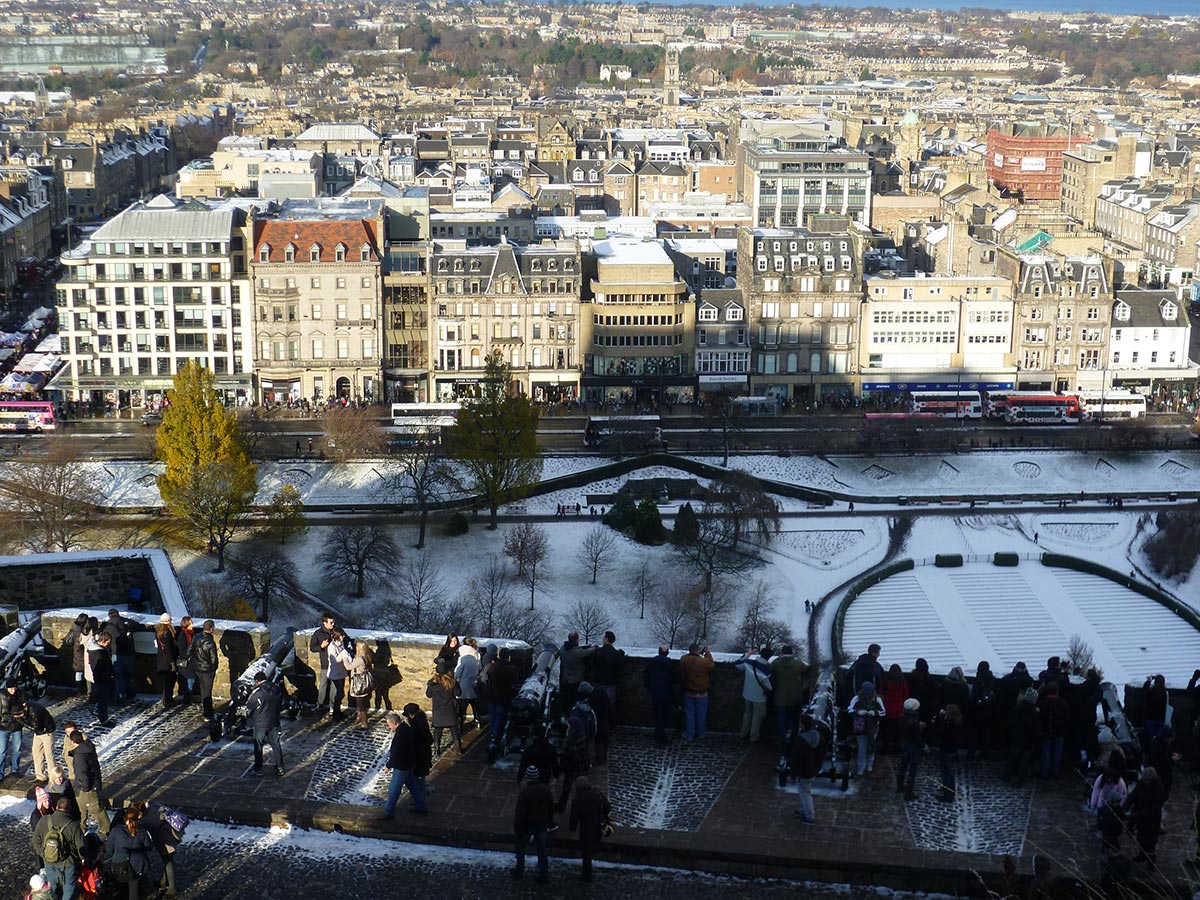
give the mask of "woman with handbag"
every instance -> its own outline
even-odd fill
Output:
[[[365,641],[360,641],[349,667],[349,695],[356,705],[356,729],[365,730],[369,729],[368,703],[375,688],[373,673],[374,660],[372,651]]]
[[[432,728],[435,753],[441,753],[441,737],[444,729],[449,729],[451,736],[460,752],[464,751],[459,724],[456,693],[458,686],[447,658],[439,657],[435,664],[435,674],[427,683],[426,694],[432,701]]]
[[[107,838],[105,853],[111,875],[116,881],[128,884],[128,900],[140,900],[140,882],[149,870],[150,853],[155,852],[148,830],[141,825],[141,809],[134,807],[126,809],[121,822],[112,827]]]
[[[196,680],[195,673],[191,665],[191,647],[195,635],[191,616],[184,616],[176,635],[177,657],[177,671],[179,690],[182,702],[189,703],[194,699],[196,692],[195,688]]]
[[[161,678],[163,705],[168,706],[172,705],[175,686],[179,652],[176,631],[172,624],[172,616],[168,613],[163,613],[158,624],[155,628],[156,656],[156,670]]]
[[[862,684],[859,691],[851,701],[847,708],[847,712],[852,718],[853,732],[856,738],[857,750],[856,766],[858,776],[862,777],[865,773],[873,771],[877,736],[881,719],[885,716],[886,712],[883,700],[876,692],[875,683],[868,681]]]

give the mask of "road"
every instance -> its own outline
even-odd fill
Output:
[[[725,900],[730,897],[753,897],[757,900],[865,900],[882,896],[878,889],[836,887],[776,879],[739,879],[672,870],[598,864],[593,884],[585,887],[578,879],[578,861],[552,858],[550,884],[538,886],[531,870],[520,883],[510,877],[513,854],[418,845],[313,832],[262,829],[193,822],[176,857],[178,896],[187,900],[361,900],[365,897],[415,896],[436,897],[440,900],[478,900],[482,898],[578,898],[582,895],[597,900],[674,900]],[[15,898],[27,890],[29,876],[36,871],[29,841],[28,817],[30,803],[0,799],[0,895]],[[931,900],[937,895],[886,891],[892,900],[911,900],[917,896]]]
[[[892,432],[874,447],[880,450],[922,449],[943,451],[975,441],[984,448],[990,445],[1082,449],[1110,449],[1121,446],[1128,430],[1116,425],[1010,426],[974,421],[929,422],[905,436]],[[749,420],[729,437],[731,448],[755,451],[842,452],[864,449],[862,416],[853,414],[825,414]],[[56,433],[67,437],[73,450],[90,459],[151,459],[154,454],[154,426],[143,426],[138,418],[105,418],[70,421]],[[318,419],[276,417],[262,437],[259,456],[269,459],[307,457],[312,440],[312,456],[319,457],[326,444]],[[672,451],[718,451],[724,439],[702,416],[669,416],[664,419],[664,434]],[[583,435],[586,418],[545,416],[539,421],[538,444],[547,453],[585,453]],[[1186,417],[1175,415],[1148,416],[1149,428],[1137,437],[1148,437],[1156,448],[1185,446],[1192,441]],[[0,457],[45,455],[49,441],[42,435],[0,435]],[[595,455],[612,455],[612,449]]]

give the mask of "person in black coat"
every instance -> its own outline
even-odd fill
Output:
[[[1137,783],[1130,792],[1124,806],[1129,814],[1129,822],[1140,851],[1134,862],[1155,863],[1157,845],[1161,832],[1163,809],[1167,798],[1166,793],[1154,767],[1147,766],[1143,770]]]
[[[212,620],[206,620],[203,624],[201,633],[194,638],[190,653],[191,667],[195,674],[202,703],[203,716],[207,722],[213,718],[213,708],[212,691],[219,660],[219,655],[214,636],[215,624]]]
[[[625,656],[624,652],[615,647],[615,633],[606,630],[603,643],[591,657],[592,671],[591,683],[607,694],[611,705],[615,707],[617,688],[621,678]]]
[[[611,807],[607,797],[584,776],[576,781],[576,792],[571,808],[569,824],[572,831],[578,831],[582,862],[580,879],[585,882],[591,882],[593,878],[592,857],[601,844],[603,837],[603,826],[611,811]]]
[[[662,748],[668,745],[666,730],[672,711],[677,699],[676,692],[679,682],[676,663],[669,657],[670,649],[665,645],[660,645],[657,656],[646,664],[643,673],[644,685],[651,697],[655,730],[655,745]]]
[[[316,629],[310,640],[310,654],[316,654],[319,660],[319,667],[317,671],[317,696],[318,712],[322,714],[329,705],[333,686],[328,677],[329,665],[328,649],[333,640],[333,631],[335,627],[335,621],[332,613],[326,612],[322,614],[321,628]]]
[[[1011,671],[998,680],[996,690],[997,699],[996,724],[997,746],[1004,747],[1008,745],[1008,731],[1009,717],[1017,702],[1028,688],[1033,685],[1033,679],[1023,661],[1018,661]]]
[[[108,717],[109,706],[116,683],[115,670],[111,655],[111,636],[107,633],[102,633],[96,638],[99,649],[88,653],[93,675],[93,690],[99,727],[107,727],[113,724]]]
[[[148,830],[141,826],[141,813],[138,808],[132,807],[126,810],[121,822],[108,833],[105,848],[105,855],[109,870],[116,881],[128,884],[128,900],[140,900],[140,882],[150,869],[150,857],[155,850]]]
[[[385,768],[391,772],[388,794],[381,820],[393,820],[402,788],[408,788],[412,802],[411,811],[425,814],[428,810],[424,781],[432,766],[432,739],[427,720],[417,704],[409,703],[404,707],[402,714],[390,713],[385,718],[388,727],[393,733],[388,759]]]
[[[920,706],[919,713],[921,721],[927,724],[931,721],[939,708],[937,704],[937,688],[933,681],[927,661],[923,658],[918,658],[915,662],[913,670],[907,676],[909,697],[919,700]]]
[[[103,788],[101,771],[95,746],[81,731],[76,730],[70,734],[69,741],[73,748],[67,752],[71,755],[74,778],[73,786],[80,813],[81,823],[86,823],[89,814],[96,820],[101,837],[107,837],[110,829],[110,820],[100,799]]]
[[[161,680],[163,705],[168,706],[172,705],[176,682],[176,669],[179,658],[179,651],[176,641],[176,634],[170,614],[163,613],[158,624],[155,628],[156,658],[156,670]]]
[[[530,766],[548,780],[556,779],[560,774],[557,752],[545,733],[538,733],[525,748],[522,754],[517,773],[517,782],[523,782]]]

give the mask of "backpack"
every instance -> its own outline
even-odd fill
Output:
[[[69,855],[62,829],[50,825],[45,838],[42,855],[44,862],[55,864],[69,860]]]
[[[182,838],[190,822],[190,818],[181,812],[167,807],[161,807],[160,814],[162,820],[168,824],[178,837]]]

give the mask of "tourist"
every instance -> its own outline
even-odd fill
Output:
[[[177,671],[179,691],[183,704],[190,704],[195,698],[197,694],[197,681],[194,668],[192,664],[192,647],[196,636],[192,616],[183,616],[176,637],[176,642],[178,653]]]
[[[281,741],[281,714],[283,698],[283,690],[281,686],[267,680],[266,672],[260,671],[255,674],[255,687],[246,701],[247,717],[252,727],[254,751],[252,775],[262,776],[264,745],[269,742],[272,750],[272,758],[278,775],[283,776],[284,770]]]
[[[606,765],[612,732],[614,731],[616,712],[607,692],[594,689],[587,681],[580,684],[579,694],[581,701],[586,699],[594,716],[595,726],[594,741],[595,759],[596,765]]]
[[[329,698],[332,688],[328,680],[329,658],[328,649],[333,639],[333,631],[335,624],[333,614],[324,611],[321,618],[321,627],[317,629],[311,637],[309,646],[310,654],[317,654],[319,665],[312,665],[312,659],[309,666],[317,672],[317,691],[318,717],[329,707]]]
[[[973,745],[973,756],[986,755],[994,745],[995,740],[993,724],[996,718],[997,702],[996,690],[997,680],[992,672],[988,661],[983,660],[978,663],[970,694],[970,728]]]
[[[511,652],[508,648],[502,648],[487,668],[487,683],[490,696],[488,707],[489,711],[488,722],[491,735],[488,762],[492,763],[506,752],[505,734],[509,709],[519,689],[519,673],[510,660]]]
[[[514,827],[516,864],[511,873],[513,878],[519,880],[524,876],[526,848],[529,843],[533,843],[537,854],[538,882],[542,884],[548,883],[548,833],[552,823],[555,805],[552,792],[547,781],[547,775],[534,766],[529,766],[525,773],[526,779],[517,796],[514,814]]]
[[[448,729],[455,745],[460,753],[465,752],[461,737],[455,693],[456,682],[451,672],[449,657],[438,657],[435,661],[435,674],[428,680],[425,693],[432,702],[432,729],[435,754],[440,754],[442,750],[441,740],[443,731]]]
[[[1051,681],[1046,684],[1037,703],[1039,718],[1038,728],[1041,741],[1041,764],[1040,773],[1042,778],[1058,777],[1061,772],[1065,738],[1070,722],[1070,711],[1068,705],[1059,695],[1059,686],[1057,682]]]
[[[870,682],[874,685],[882,684],[885,674],[878,660],[881,653],[881,648],[879,644],[871,643],[868,648],[852,665],[849,672],[851,689],[853,693],[858,694],[864,682]]]
[[[1081,766],[1081,771],[1086,771],[1088,760],[1094,760],[1099,756],[1098,735],[1096,724],[1096,710],[1102,698],[1102,678],[1095,669],[1089,669],[1082,683],[1074,685],[1066,698],[1070,711],[1070,724],[1066,745],[1066,756],[1073,765]]]
[[[449,667],[449,671],[453,671],[457,664],[460,653],[460,642],[457,634],[451,633],[447,637],[444,643],[437,654],[436,659],[443,659],[447,660]]]
[[[747,648],[741,657],[734,664],[743,670],[742,696],[744,703],[744,709],[740,732],[741,739],[757,743],[760,737],[762,725],[766,717],[767,703],[772,689],[771,668],[768,662],[770,650],[763,646],[756,655],[753,650]]]
[[[873,771],[877,736],[880,722],[886,711],[882,700],[876,692],[874,682],[865,681],[847,707],[847,712],[852,718],[852,725],[857,747],[856,763],[857,775],[861,778],[865,773]]]
[[[113,724],[108,717],[109,705],[116,682],[115,673],[111,653],[111,636],[103,632],[96,638],[97,650],[89,652],[89,658],[92,674],[93,692],[98,720],[97,727],[106,728]]]
[[[84,661],[84,678],[89,696],[93,691],[95,682],[92,667],[92,662],[95,653],[99,650],[98,637],[100,633],[99,623],[97,617],[89,617],[83,635]]]
[[[369,721],[368,706],[371,696],[375,690],[374,667],[374,653],[366,641],[359,641],[349,667],[348,694],[354,702],[356,711],[356,720],[355,729],[360,730],[369,730]]]
[[[83,636],[86,629],[89,616],[85,613],[79,613],[64,638],[63,647],[71,650],[71,665],[76,685],[79,692],[86,693],[86,687],[84,676],[85,653]]]
[[[556,808],[560,813],[566,810],[573,784],[577,778],[586,774],[590,771],[589,741],[584,720],[576,715],[571,715],[566,722],[567,728],[559,752],[559,768],[563,775],[563,782]]]
[[[1037,707],[1038,695],[1036,688],[1030,685],[1021,696],[1009,715],[1008,724],[1009,751],[1008,758],[1001,777],[1017,786],[1022,784],[1030,768],[1034,754],[1040,745],[1040,715]]]
[[[218,651],[214,635],[215,623],[210,619],[203,622],[201,634],[194,639],[190,655],[191,666],[194,671],[202,706],[203,718],[210,722],[214,714],[212,693],[219,660]]]
[[[943,710],[950,705],[955,705],[961,713],[969,709],[970,701],[970,687],[966,682],[963,670],[960,666],[954,666],[943,680],[939,690],[939,709]]]
[[[161,681],[162,702],[165,708],[172,705],[176,679],[176,667],[179,660],[179,652],[176,640],[176,632],[172,624],[172,616],[168,613],[163,613],[155,630],[156,656],[156,671]]]
[[[1128,795],[1123,807],[1128,815],[1129,825],[1141,853],[1133,861],[1153,864],[1156,859],[1156,850],[1161,831],[1163,808],[1166,801],[1166,793],[1155,769],[1151,766],[1145,766],[1135,785]]]
[[[51,768],[49,780],[45,787],[51,798],[52,806],[56,806],[58,798],[67,798],[74,814],[77,818],[77,807],[73,788],[66,772],[62,766],[55,765]]]
[[[62,757],[66,763],[66,769],[68,778],[72,781],[74,780],[74,772],[71,751],[74,747],[74,743],[71,739],[72,734],[79,728],[74,721],[68,721],[64,723],[64,736],[62,750]]]
[[[102,775],[95,746],[81,731],[76,730],[71,733],[70,740],[72,747],[68,752],[73,762],[73,788],[80,816],[80,825],[85,826],[90,815],[97,823],[99,832],[103,838],[109,834],[110,822],[101,799],[103,790]]]
[[[134,670],[136,655],[133,633],[142,630],[142,626],[123,618],[117,609],[109,609],[108,618],[102,630],[110,635],[114,656],[115,686],[115,698],[118,704],[125,704],[134,698]]]
[[[5,771],[7,767],[12,776],[20,777],[20,762],[23,734],[27,712],[24,694],[19,690],[16,679],[9,677],[0,691],[0,781],[4,780],[7,776]]]
[[[610,814],[611,806],[608,799],[598,787],[584,776],[578,779],[575,798],[572,803],[569,822],[572,831],[578,831],[581,856],[581,881],[591,882],[593,878],[593,857],[602,842],[604,826]]]
[[[670,651],[668,646],[664,644],[659,647],[657,655],[647,663],[643,671],[643,684],[651,698],[655,735],[655,745],[661,748],[670,744],[665,732],[676,701],[676,693],[679,683],[674,661],[669,656]]]
[[[168,900],[177,897],[174,858],[183,837],[167,819],[172,815],[168,810],[164,817],[164,809],[157,803],[138,800],[131,803],[130,808],[138,811],[140,815],[139,826],[145,829],[149,836],[155,851],[163,862],[163,872],[158,885],[161,899]]]
[[[1111,797],[1116,796],[1122,806],[1128,798],[1128,792],[1126,783],[1117,770],[1109,768],[1096,777],[1087,806],[1088,812],[1099,813],[1103,807],[1107,805]]]
[[[889,667],[880,690],[886,714],[880,725],[879,746],[884,753],[896,753],[899,749],[899,723],[909,696],[908,685],[900,665],[893,663]]]
[[[1008,745],[1008,727],[1010,714],[1024,693],[1034,682],[1023,661],[1018,661],[1011,671],[998,680],[996,690],[997,699],[996,720],[993,725],[994,731],[997,735],[997,747],[1004,747]]]
[[[578,633],[573,631],[568,634],[559,654],[560,676],[559,689],[562,709],[569,712],[574,705],[579,685],[585,678],[586,661],[596,650],[590,646],[580,646]]]
[[[794,814],[803,824],[810,825],[815,824],[815,813],[811,790],[813,781],[820,772],[828,749],[828,734],[817,727],[811,714],[803,713],[798,722],[798,732],[791,746],[788,762],[790,774],[797,780],[799,805]]]
[[[29,880],[29,889],[26,893],[22,895],[22,900],[56,900],[55,894],[51,885],[43,874],[39,872],[31,876]]]
[[[902,714],[898,724],[898,732],[900,752],[900,761],[897,771],[897,793],[903,793],[905,801],[916,800],[916,778],[925,743],[923,731],[925,726],[920,717],[921,704],[918,699],[911,697],[904,701]]]
[[[1096,827],[1102,841],[1102,848],[1106,850],[1110,848],[1120,849],[1121,836],[1125,829],[1125,825],[1121,814],[1121,810],[1125,797],[1114,790],[1104,795],[1096,812]]]
[[[1056,656],[1052,656],[1047,659],[1046,668],[1039,673],[1036,680],[1040,694],[1045,688],[1051,681],[1057,683],[1061,675],[1060,657]]]
[[[53,811],[40,820],[34,834],[34,850],[42,861],[44,874],[55,896],[62,900],[72,900],[76,895],[79,870],[83,855],[84,839],[80,825],[70,814],[70,802],[60,796]]]
[[[481,670],[477,640],[473,637],[467,637],[460,648],[458,663],[454,669],[454,677],[458,686],[458,720],[460,731],[464,728],[467,708],[471,708],[473,725],[478,726],[482,718],[480,714],[477,683]]]
[[[956,794],[956,779],[955,772],[959,753],[963,745],[964,719],[958,706],[951,702],[934,718],[933,729],[939,757],[940,775],[941,783],[937,797],[939,801],[947,802],[954,801]]]
[[[799,712],[805,701],[806,683],[809,672],[809,666],[794,654],[793,647],[789,644],[783,644],[779,655],[770,662],[773,687],[772,701],[775,706],[777,736],[782,745],[797,727]]]
[[[557,778],[561,773],[558,760],[558,754],[545,731],[539,730],[523,750],[517,771],[517,779],[518,783],[523,781],[531,767],[543,777],[548,783]]]
[[[141,811],[134,806],[126,809],[119,823],[108,834],[105,849],[105,854],[110,872],[116,881],[128,885],[128,900],[139,900],[141,879],[150,871],[150,855],[155,852],[148,830],[141,826]]]
[[[937,703],[937,687],[933,681],[927,661],[923,658],[917,658],[914,667],[907,675],[907,680],[910,697],[917,699],[920,703],[921,720],[927,724],[931,721],[938,710]]]
[[[617,689],[623,671],[625,652],[615,647],[616,638],[614,632],[606,630],[602,644],[596,651],[592,659],[592,673],[591,682],[607,694],[611,706],[615,709],[617,694]]]
[[[37,853],[37,844],[36,837],[37,827],[41,820],[51,814],[54,808],[54,801],[46,789],[37,785],[34,789],[34,806],[30,814],[29,823],[35,854]],[[39,855],[38,861],[40,867],[44,862]]]
[[[425,814],[428,810],[423,779],[431,767],[431,741],[427,726],[423,730],[420,726],[426,721],[417,704],[410,703],[405,706],[401,714],[388,713],[385,720],[392,736],[388,759],[384,771],[391,772],[387,799],[380,819],[386,821],[394,818],[402,788],[408,788],[413,812]]]
[[[330,702],[332,711],[331,722],[338,723],[346,718],[341,707],[345,694],[346,681],[352,659],[352,645],[344,630],[339,627],[334,627],[331,640],[327,649],[328,669],[326,673],[326,680],[333,688],[333,696]]]
[[[711,686],[711,675],[716,666],[708,647],[701,647],[693,642],[687,653],[680,662],[680,671],[684,695],[684,727],[683,736],[684,740],[703,739],[706,733],[709,690]]]
[[[1164,675],[1158,674],[1146,679],[1143,688],[1143,719],[1142,728],[1143,740],[1146,744],[1164,728],[1169,701]]]

